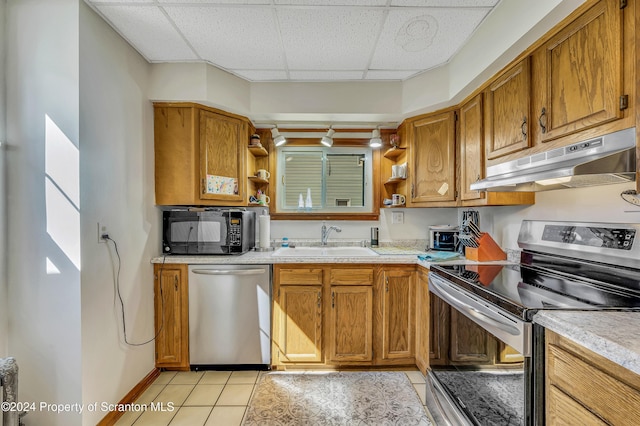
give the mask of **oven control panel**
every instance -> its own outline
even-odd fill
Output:
[[[589,226],[579,226],[557,225],[546,224],[544,228],[542,240],[547,241],[581,245],[583,246],[598,247],[623,250],[631,250],[636,234],[636,229],[620,228],[613,228]]]

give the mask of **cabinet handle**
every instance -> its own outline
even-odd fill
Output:
[[[174,283],[175,291],[178,291],[178,277],[176,276],[174,276]]]
[[[332,291],[332,308],[336,307],[335,306],[335,291]]]
[[[390,278],[386,277],[386,290],[387,294],[389,290],[389,279]]]
[[[321,306],[321,291],[318,291],[317,301],[317,305],[319,309]]]
[[[540,124],[542,134],[545,134],[547,130],[546,124],[547,122],[546,111],[547,110],[543,107],[541,111],[541,114],[539,118],[539,126]],[[543,121],[544,119],[544,123]]]
[[[524,140],[528,139],[527,138],[527,119],[525,115],[523,118],[523,121],[521,125],[521,132]]]
[[[478,173],[476,181],[480,181],[481,179],[480,180],[480,176]]]
[[[411,197],[413,200],[414,196],[414,185],[412,182],[411,187]]]

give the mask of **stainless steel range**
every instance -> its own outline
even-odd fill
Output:
[[[435,265],[431,267],[429,277],[430,293],[495,337],[502,347],[509,348],[515,363],[502,363],[497,359],[490,363],[452,362],[442,366],[432,366],[427,379],[427,405],[438,424],[465,425],[544,425],[544,329],[531,321],[538,310],[640,310],[640,224],[582,223],[538,221],[523,221],[518,239],[522,251],[520,264],[450,265]]]

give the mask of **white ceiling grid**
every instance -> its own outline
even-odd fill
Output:
[[[251,81],[314,81],[403,80],[424,71],[447,63],[464,44],[500,0],[85,0],[113,27],[150,62],[183,62],[204,61]]]

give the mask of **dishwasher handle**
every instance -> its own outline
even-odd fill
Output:
[[[254,268],[252,269],[194,269],[191,271],[195,274],[206,275],[258,275],[266,273],[266,269],[262,268]]]

